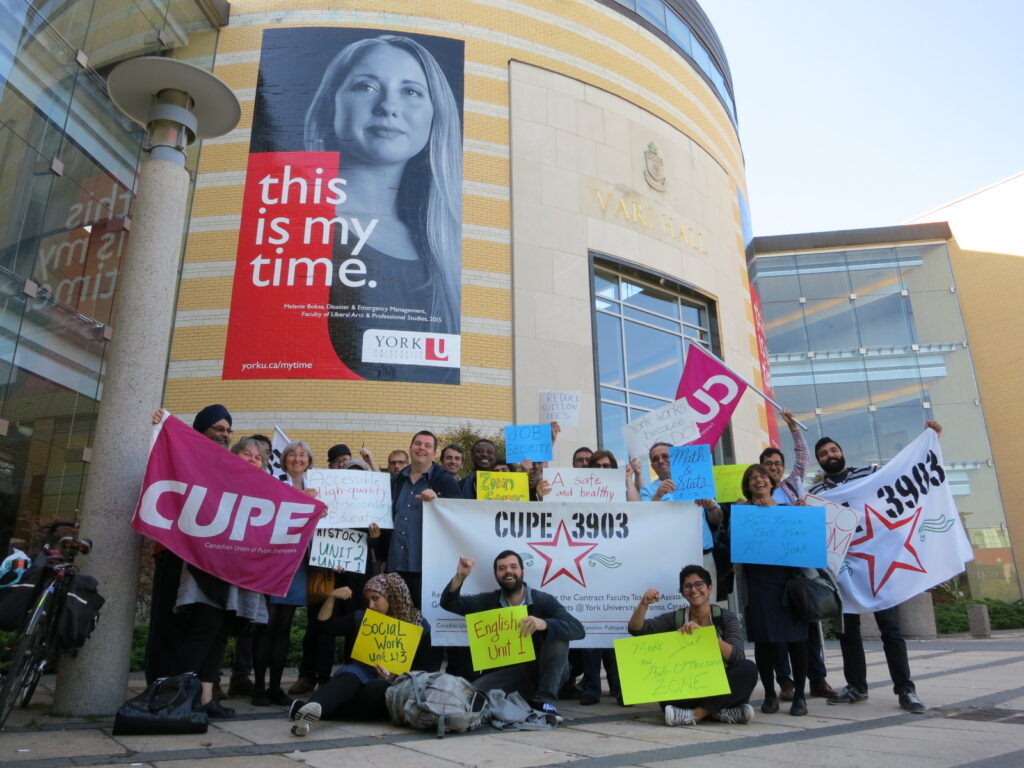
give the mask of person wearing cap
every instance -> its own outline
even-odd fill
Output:
[[[328,461],[328,467],[331,469],[341,469],[345,463],[352,458],[350,448],[345,444],[334,444],[328,451],[327,457]]]
[[[924,713],[925,707],[916,692],[916,687],[911,678],[906,642],[902,636],[897,606],[873,612],[880,633],[889,674],[901,708],[915,714]],[[868,700],[866,661],[860,630],[860,614],[843,613],[843,632],[839,635],[846,686],[828,700],[828,704],[853,704]],[[809,493],[815,495],[877,472],[880,466],[847,467],[843,451],[836,441],[829,437],[821,437],[814,446],[815,456],[824,473],[823,479],[809,489]],[[928,420],[925,425],[941,436],[942,428],[938,422]]]

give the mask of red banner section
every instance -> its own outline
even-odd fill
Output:
[[[153,446],[132,528],[159,542],[187,562],[229,583],[261,593],[284,596],[301,561],[326,505],[257,469],[172,416],[166,419]]]
[[[763,383],[763,392],[770,398],[774,398],[768,348],[766,338],[762,308],[759,296],[752,282],[750,289],[755,331],[758,348],[758,354]],[[769,444],[776,447],[781,445],[775,409],[766,403],[766,412],[769,436]]]
[[[344,183],[337,175],[339,152],[273,152],[249,154],[223,373],[224,379],[361,379],[339,359],[328,333],[329,312],[329,300],[330,286],[335,279],[358,288],[365,280],[366,264],[354,256],[335,267],[332,258],[332,239],[360,237],[346,221],[337,218],[336,207],[345,200]]]

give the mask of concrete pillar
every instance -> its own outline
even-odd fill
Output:
[[[138,178],[138,192],[132,208],[132,230],[120,268],[112,322],[113,336],[107,347],[102,395],[81,521],[81,535],[94,540],[94,552],[78,559],[83,571],[97,578],[106,601],[96,630],[75,659],[61,658],[53,712],[80,716],[113,714],[126,697],[139,574],[141,537],[129,527],[139,495],[151,441],[151,415],[161,404],[170,342],[189,182],[188,172],[177,163],[151,158],[143,163]]]
[[[991,625],[988,606],[984,604],[972,604],[967,606],[967,611],[970,634],[976,638],[991,638]]]
[[[901,631],[904,637],[919,639],[934,639],[937,635],[935,616],[930,593],[925,592],[906,601],[898,606],[898,612]],[[861,614],[861,636],[865,639],[879,639],[881,635],[874,617],[873,613]]]

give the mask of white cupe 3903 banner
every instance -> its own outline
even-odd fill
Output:
[[[875,473],[817,494],[822,498],[848,506],[858,514],[860,520],[837,578],[846,613],[863,613],[877,611],[897,605],[960,573],[974,556],[949,487],[938,437],[933,430],[927,429]]]
[[[530,588],[553,594],[585,627],[586,637],[573,647],[610,648],[614,639],[628,636],[626,625],[645,589],[657,588],[663,601],[650,607],[650,616],[681,605],[677,576],[684,565],[702,562],[699,508],[691,502],[607,503],[541,503],[439,499],[424,504],[423,529],[423,614],[432,626],[431,640],[436,645],[467,646],[465,620],[440,608],[439,602],[443,589],[453,576],[460,556],[473,557],[477,564],[460,591],[465,595],[497,590],[492,565],[497,554],[505,550],[517,551],[524,561],[524,580]]]

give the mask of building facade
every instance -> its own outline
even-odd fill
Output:
[[[102,395],[102,366],[119,257],[130,234],[131,202],[143,135],[108,102],[104,77],[117,62],[141,55],[173,56],[211,70],[234,90],[244,109],[238,129],[190,150],[194,189],[178,296],[164,406],[185,419],[213,401],[232,410],[236,434],[268,433],[277,425],[322,455],[335,442],[366,446],[381,458],[418,430],[497,432],[504,424],[537,422],[541,390],[581,391],[581,424],[565,429],[556,448],[556,463],[567,463],[575,445],[608,446],[625,460],[620,425],[673,399],[687,339],[704,344],[757,385],[762,381],[747,277],[745,180],[728,64],[720,42],[698,4],[689,0],[563,0],[464,2],[337,3],[179,0],[131,5],[95,0],[65,4],[18,1],[3,8],[3,184],[4,382],[0,429],[0,541],[31,539],[40,521],[76,517],[84,488],[94,418]],[[431,162],[408,161],[394,223],[375,197],[391,187],[361,180],[386,178],[390,150],[416,131],[379,119],[381,107],[368,108],[363,141],[333,146],[359,113],[358,98],[382,90],[408,53],[418,59],[396,97],[421,102],[425,85],[432,117],[424,131]],[[765,443],[767,420],[763,403],[744,397],[718,458],[755,455]],[[382,40],[399,51],[367,82],[328,85],[330,72],[348,77],[344,52]],[[424,342],[434,359],[407,357]],[[346,337],[348,326],[364,331],[360,341]],[[312,119],[318,91],[325,113]]]
[[[0,334],[0,547],[13,538],[36,547],[39,523],[55,519],[76,520],[84,488],[92,432],[102,389],[102,369],[106,341],[117,330],[109,327],[120,259],[130,234],[130,216],[143,133],[114,107],[107,94],[105,76],[117,62],[143,55],[164,55],[208,69],[213,65],[217,27],[226,20],[225,9],[192,0],[130,4],[97,0],[66,3],[14,1],[0,6],[0,154],[4,158],[0,188]],[[193,171],[199,155],[192,152],[189,165]]]
[[[1011,552],[1008,522],[989,433],[1001,429],[999,413],[984,409],[975,371],[979,365],[978,350],[965,325],[966,316],[958,287],[968,267],[946,222],[885,228],[754,238],[751,277],[761,301],[775,396],[809,426],[808,443],[827,435],[841,445],[850,466],[885,463],[920,433],[927,419],[943,424],[942,444],[947,475],[977,556],[968,566],[966,592],[975,597],[1017,600],[1021,597],[1020,577]]]

